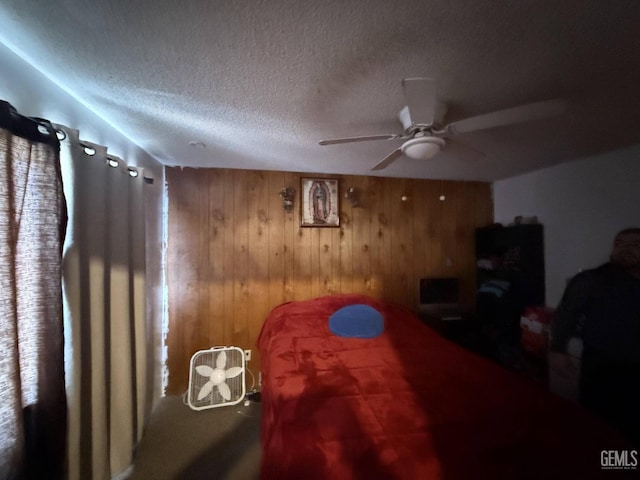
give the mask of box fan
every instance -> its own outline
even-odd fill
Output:
[[[200,410],[236,404],[242,401],[245,396],[245,359],[243,350],[237,347],[214,347],[208,350],[200,350],[193,355],[190,362],[189,384],[187,399],[189,407],[195,410]]]

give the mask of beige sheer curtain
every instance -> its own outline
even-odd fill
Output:
[[[63,281],[66,343],[65,356],[69,424],[68,437],[68,476],[69,480],[109,479],[123,472],[130,465],[135,445],[139,441],[151,401],[148,392],[147,355],[148,335],[145,323],[145,258],[144,181],[142,173],[133,178],[123,161],[109,156],[105,147],[80,141],[77,131],[61,127],[68,136],[61,143],[62,172],[69,213],[69,225],[64,248],[64,272]]]
[[[65,436],[65,402],[63,368],[63,337],[61,307],[61,242],[64,223],[64,205],[59,168],[59,145],[51,124],[22,117],[6,102],[0,102],[0,479],[35,478],[60,479],[63,475]]]

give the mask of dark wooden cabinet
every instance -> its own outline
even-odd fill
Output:
[[[485,282],[494,279],[506,278],[517,283],[523,303],[530,306],[541,306],[545,304],[545,280],[543,226],[539,224],[528,224],[505,227],[487,227],[477,229],[475,238],[476,248],[476,257],[478,269],[478,288]]]
[[[545,280],[543,226],[539,224],[525,224],[507,227],[495,226],[477,229],[475,237],[477,269],[477,282],[475,319],[487,342],[489,353],[499,359],[507,357],[520,347],[520,318],[526,306],[541,306],[545,304]]]

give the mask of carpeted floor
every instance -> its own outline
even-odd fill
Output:
[[[246,407],[241,403],[235,406],[220,407],[201,411],[192,410],[184,404],[181,396],[169,396],[162,399],[154,411],[135,456],[133,468],[127,480],[202,480],[251,480],[259,478],[260,454],[260,429],[261,405],[255,402]]]

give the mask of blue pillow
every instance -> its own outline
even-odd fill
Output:
[[[354,304],[342,308],[333,313],[329,319],[329,328],[331,332],[339,336],[354,338],[374,338],[381,334],[384,330],[384,320],[382,315],[374,308],[368,305],[362,304]]]

